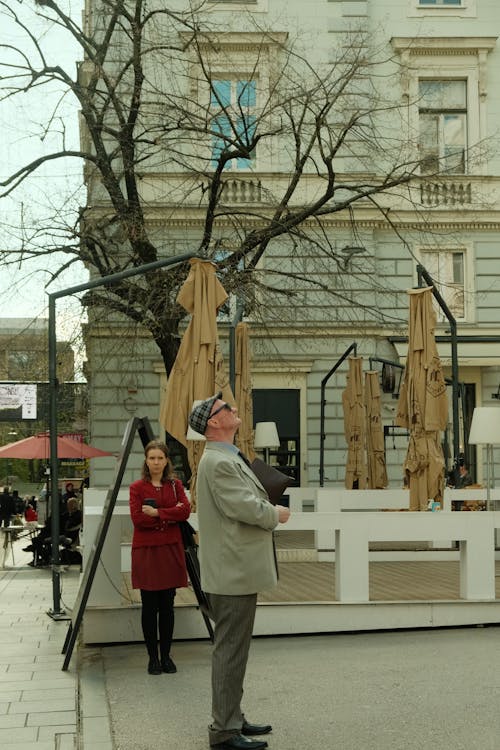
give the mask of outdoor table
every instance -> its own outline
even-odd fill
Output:
[[[13,525],[6,527],[1,527],[3,538],[0,549],[0,555],[1,559],[0,568],[4,570],[9,549],[12,557],[12,564],[15,564],[13,541],[18,538],[28,537],[32,540],[38,531],[43,528],[43,525],[32,523],[20,526]]]

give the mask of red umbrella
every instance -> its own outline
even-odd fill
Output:
[[[41,433],[4,446],[0,450],[0,458],[35,459],[49,460],[50,454],[50,441],[48,433]],[[96,448],[85,443],[69,438],[58,436],[57,441],[57,452],[58,458],[70,458],[77,459],[110,456],[114,454]]]

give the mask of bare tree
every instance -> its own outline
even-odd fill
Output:
[[[404,116],[393,80],[399,73],[393,60],[356,31],[329,61],[311,59],[296,40],[249,23],[238,33],[216,26],[200,4],[183,11],[139,0],[97,0],[86,7],[83,25],[64,9],[63,0],[41,0],[29,11],[64,30],[81,52],[77,75],[53,61],[44,48],[42,36],[35,33],[26,6],[19,0],[0,2],[1,13],[15,24],[22,40],[13,45],[0,45],[1,101],[26,95],[44,85],[76,100],[81,116],[81,147],[67,148],[65,129],[56,109],[48,113],[43,127],[58,141],[58,147],[22,165],[1,182],[2,196],[9,196],[42,168],[70,158],[83,163],[87,203],[71,221],[61,210],[52,212],[50,222],[23,232],[22,243],[0,255],[0,264],[64,252],[63,268],[81,260],[95,277],[153,261],[173,251],[167,234],[155,226],[159,217],[181,217],[192,226],[183,246],[219,263],[227,290],[244,298],[247,312],[263,310],[269,320],[277,299],[303,301],[305,295],[326,295],[339,300],[347,321],[383,317],[375,300],[376,276],[369,272],[370,254],[354,220],[358,207],[377,210],[390,226],[389,208],[407,202],[413,206],[410,185],[418,179],[420,161],[402,134],[401,123]],[[173,273],[156,272],[85,296],[84,305],[111,311],[150,331],[169,373],[177,353],[179,324],[185,314],[174,302],[186,269]],[[360,304],[359,289],[373,293],[364,307]],[[332,230],[331,220],[337,216],[342,229]],[[356,255],[366,249],[362,267]],[[243,75],[230,75],[244,65]],[[272,294],[273,307],[264,303]]]

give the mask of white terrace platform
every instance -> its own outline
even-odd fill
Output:
[[[277,589],[260,595],[255,632],[260,635],[446,626],[470,624],[500,623],[500,563],[496,562],[495,537],[500,525],[500,512],[386,512],[408,508],[408,493],[404,491],[347,491],[342,488],[299,489],[290,492],[291,520],[277,534],[280,580]],[[130,542],[131,530],[126,493],[120,493],[84,616],[82,632],[84,643],[141,641],[140,606],[137,595],[130,587]],[[177,597],[176,638],[206,638],[206,630],[191,590],[180,590]],[[89,489],[85,496],[84,549],[91,549],[101,515],[105,493]],[[446,492],[445,508],[450,508],[451,500],[483,500],[483,490]],[[500,499],[500,492],[492,492],[492,499]],[[190,520],[196,527],[197,519],[194,513]]]

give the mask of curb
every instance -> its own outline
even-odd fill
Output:
[[[106,690],[104,668],[99,649],[86,649],[84,654],[79,648],[78,655],[78,689],[77,701],[78,711],[78,750],[114,750],[114,746],[111,717]]]

